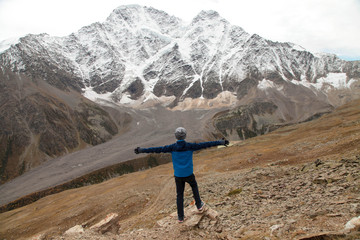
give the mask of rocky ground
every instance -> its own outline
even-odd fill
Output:
[[[230,147],[208,149],[194,155],[194,168],[202,198],[207,204],[208,210],[201,214],[196,213],[193,206],[188,207],[186,215],[187,219],[183,224],[179,224],[176,219],[175,186],[171,164],[166,164],[147,170],[133,173],[114,178],[102,183],[66,191],[43,198],[29,205],[0,214],[0,239],[185,239],[296,239],[300,240],[319,239],[360,239],[359,230],[350,232],[348,228],[351,219],[359,224],[360,206],[360,101],[343,107],[314,121],[278,129],[272,133],[237,143]],[[186,187],[185,204],[189,205],[192,201],[190,188]]]
[[[114,234],[120,227],[116,221],[105,227],[84,229],[80,226],[55,239],[174,239],[313,239],[360,239],[360,231],[349,232],[345,230],[346,223],[352,218],[360,215],[360,155],[353,159],[347,159],[324,161],[318,160],[314,162],[295,166],[280,166],[281,163],[273,163],[266,167],[259,167],[246,171],[228,174],[218,174],[204,178],[199,184],[203,198],[207,203],[207,211],[203,214],[194,213],[195,209],[192,205],[191,189],[187,187],[185,203],[190,204],[187,210],[187,217],[183,225],[176,222],[176,205],[173,204],[160,212],[170,215],[158,221],[153,228],[135,228],[126,233]]]

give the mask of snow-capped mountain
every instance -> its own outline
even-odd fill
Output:
[[[282,43],[269,41],[256,34],[252,35],[246,32],[240,27],[232,25],[215,11],[202,11],[187,25],[180,19],[155,9],[136,5],[120,6],[112,12],[105,22],[89,25],[66,37],[53,37],[45,34],[39,35],[29,35],[20,39],[20,43],[13,46],[1,54],[0,61],[2,66],[8,67],[16,72],[25,72],[40,76],[61,89],[72,88],[82,92],[87,97],[93,100],[100,98],[120,103],[128,104],[143,103],[147,101],[165,102],[174,106],[188,98],[195,99],[214,99],[224,92],[228,92],[239,100],[245,96],[251,88],[255,87],[264,91],[269,88],[281,89],[284,84],[310,88],[314,92],[327,94],[327,90],[340,87],[347,88],[360,77],[358,65],[341,60],[334,55],[327,54],[315,55],[292,43]],[[352,77],[350,71],[356,72]]]
[[[163,144],[175,126],[183,125],[200,138],[209,139],[225,136],[232,140],[244,139],[276,129],[279,125],[307,120],[355,98],[360,98],[360,62],[346,62],[330,54],[314,54],[293,43],[280,43],[267,40],[256,34],[251,35],[238,26],[234,26],[214,11],[202,11],[189,23],[157,9],[133,5],[116,8],[104,22],[91,24],[66,37],[53,37],[46,34],[25,36],[8,49],[9,42],[1,42],[0,47],[3,51],[0,55],[0,149],[0,182],[5,182],[52,158],[107,141],[115,135],[125,140],[120,147],[124,153],[107,158],[99,166],[93,158],[87,172],[118,161],[130,159],[129,148],[141,143],[145,133],[149,135],[154,144]],[[68,167],[77,166],[76,159],[67,161]],[[102,107],[84,98],[100,102]],[[144,109],[161,104],[160,108]],[[193,110],[182,113],[175,110]],[[130,109],[126,106],[140,109]]]

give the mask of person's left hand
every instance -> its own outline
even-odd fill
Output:
[[[140,147],[138,147],[134,149],[135,154],[139,154],[140,152]]]

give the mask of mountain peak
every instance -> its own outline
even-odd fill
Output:
[[[138,11],[144,7],[138,4],[130,4],[128,5],[122,5],[118,7],[113,10],[113,13],[117,13],[121,11]]]
[[[212,20],[219,21],[223,21],[227,22],[226,20],[219,15],[219,13],[213,10],[202,10],[194,19],[193,17],[192,23],[201,23],[205,21]]]
[[[213,10],[203,10],[197,15],[209,17],[213,18],[218,17],[220,16],[218,12]]]
[[[113,11],[107,19],[107,21],[113,21],[117,22],[122,21],[131,22],[134,18],[134,17],[138,16],[142,8],[140,5],[132,4],[134,5],[126,5],[120,6],[117,8],[113,10]]]
[[[136,29],[143,29],[147,28],[148,30],[167,34],[171,35],[173,31],[178,31],[177,29],[181,28],[182,20],[173,16],[171,16],[165,12],[151,7],[142,6],[134,4],[130,5],[121,6],[115,9],[106,20],[107,23],[111,23],[114,27],[119,28],[123,27],[133,31]]]

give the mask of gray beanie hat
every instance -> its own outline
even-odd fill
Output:
[[[182,127],[178,127],[175,131],[175,135],[176,139],[180,140],[184,140],[186,137],[186,133],[187,135],[186,129]]]

